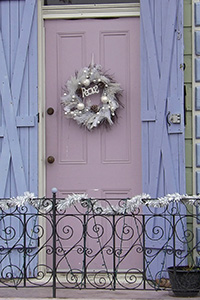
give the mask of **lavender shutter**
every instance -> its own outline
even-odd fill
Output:
[[[183,70],[181,66],[183,65],[183,0],[140,0],[141,12],[141,105],[142,109],[141,113],[142,123],[143,169],[143,191],[149,194],[153,197],[163,196],[169,193],[185,193],[185,181],[184,128],[183,97]],[[167,241],[168,237],[168,221],[164,222],[158,217],[148,222],[151,227],[149,234],[150,238],[147,242],[147,246],[156,250],[169,246]],[[160,262],[165,261],[168,265],[171,261],[171,257],[166,257],[166,253],[160,251]],[[158,271],[156,267],[157,263],[152,262],[150,274],[154,274]],[[158,209],[155,209],[156,214],[162,211]],[[162,235],[159,228],[165,229]],[[153,232],[152,228],[156,228],[159,230]],[[177,241],[177,247],[182,247],[180,246]]]
[[[0,168],[1,172],[0,185],[0,198],[7,197],[12,197],[18,195],[23,195],[25,191],[30,191],[37,194],[37,93],[37,17],[36,0],[0,1]],[[14,277],[19,275],[20,270],[24,267],[23,254],[18,249],[14,249],[8,254],[7,248],[20,247],[22,230],[19,219],[14,217],[10,218],[0,218],[1,233],[2,231],[5,235],[0,238],[0,247],[6,250],[0,252],[0,260],[3,272],[0,275],[5,277],[7,272],[11,272]],[[10,228],[15,229],[15,236],[11,241],[6,233],[5,228]],[[33,240],[27,237],[27,247],[33,248],[37,245]],[[31,257],[27,257],[27,275],[31,274]],[[33,228],[35,220],[27,223],[29,231]],[[8,266],[13,263],[16,266],[8,270]],[[32,210],[29,206],[28,211]]]

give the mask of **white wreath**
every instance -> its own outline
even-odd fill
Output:
[[[90,130],[96,127],[100,124],[105,123],[112,125],[114,122],[116,115],[116,111],[120,105],[119,98],[121,95],[122,90],[119,83],[114,82],[112,77],[102,73],[102,69],[100,65],[91,65],[82,69],[73,76],[67,82],[65,86],[66,90],[64,94],[61,98],[61,100],[66,116],[73,119],[80,125],[86,126],[86,128]],[[100,104],[93,104],[89,96],[101,93],[100,100]]]

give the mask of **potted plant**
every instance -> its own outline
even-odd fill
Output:
[[[188,266],[173,266],[167,268],[171,285],[172,289],[173,293],[174,291],[175,296],[184,297],[191,297],[195,296],[199,293],[200,287],[200,268],[195,266],[190,267]]]

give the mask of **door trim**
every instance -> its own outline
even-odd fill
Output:
[[[42,9],[43,19],[57,19],[64,18],[64,19],[71,18],[69,19],[76,18],[91,18],[104,17],[102,18],[111,17],[128,17],[139,16],[140,8],[140,4],[122,3],[120,4],[111,4],[81,5],[68,5],[70,6],[63,5],[53,6],[55,5],[47,6],[42,6]]]
[[[39,118],[38,129],[38,197],[42,197],[46,195],[46,147],[45,142],[46,138],[45,119],[46,112],[45,111],[45,88],[46,84],[45,79],[45,29],[44,25],[45,19],[60,19],[62,18],[67,19],[76,18],[80,18],[80,11],[77,10],[81,7],[76,5],[76,13],[73,7],[68,8],[61,6],[55,6],[48,8],[43,6],[43,0],[38,0],[38,114]],[[105,12],[107,17],[140,17],[140,8],[139,4],[119,5],[115,5],[110,5],[109,8],[109,14],[107,10],[109,5],[98,5],[94,9],[94,5],[88,5],[84,7],[87,11],[87,13],[83,11],[81,18],[86,18],[86,16],[92,18],[101,17],[99,16],[105,17]],[[43,263],[46,259],[46,255],[44,251],[43,253],[39,255],[39,263]],[[45,230],[46,226],[45,222],[40,220],[39,222],[42,222],[41,227],[42,225]],[[43,235],[44,242],[46,234]]]

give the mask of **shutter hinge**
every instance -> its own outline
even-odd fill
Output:
[[[170,127],[171,125],[172,124],[180,124],[181,122],[181,114],[172,114],[169,112],[167,116],[167,122],[169,125]]]
[[[180,70],[181,68],[184,72],[186,68],[186,64],[184,63],[182,64],[180,64]]]
[[[177,35],[177,39],[180,40],[182,39],[182,34],[181,30],[177,29],[175,29],[175,31]]]
[[[37,113],[37,118],[38,124],[40,121],[40,115],[41,114]]]

